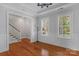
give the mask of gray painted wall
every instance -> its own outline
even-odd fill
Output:
[[[4,7],[0,6],[0,52],[2,52],[8,50],[9,45],[7,41],[8,41],[7,38],[7,16],[6,9]]]
[[[38,33],[38,39],[39,41],[47,43],[52,44],[63,47],[72,49],[79,50],[79,25],[78,27],[79,23],[79,4],[76,4],[76,5],[69,7],[65,8],[62,10],[58,10],[44,15],[38,16],[37,19],[38,20],[37,23],[39,28]],[[71,16],[71,23],[72,27],[71,25],[72,29],[71,28],[72,32],[71,39],[59,38],[58,37],[58,16],[60,16],[63,15]],[[40,32],[41,28],[41,19],[45,17],[49,17],[49,30],[48,34],[50,35],[47,36],[42,36]]]

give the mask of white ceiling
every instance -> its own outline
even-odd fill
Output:
[[[4,3],[4,6],[5,4],[8,8],[9,7],[20,10],[24,12],[27,12],[34,15],[38,13],[41,13],[49,10],[50,9],[54,9],[62,6],[68,4],[66,3],[52,3],[54,4],[48,7],[49,8],[46,7],[42,8],[39,6],[37,6],[37,3]]]

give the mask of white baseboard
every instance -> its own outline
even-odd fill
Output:
[[[10,42],[10,44],[15,43],[21,41],[19,40],[14,40]]]

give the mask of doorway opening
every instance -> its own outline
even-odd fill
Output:
[[[8,23],[9,27],[8,26],[9,37],[9,44],[21,41],[21,39],[26,38],[28,38],[30,42],[31,32],[31,25],[30,20],[24,17],[12,14],[9,14],[9,19],[8,17],[9,21],[9,25]],[[29,24],[30,24],[30,25],[29,26]]]

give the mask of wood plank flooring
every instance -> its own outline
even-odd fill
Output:
[[[75,51],[70,49],[65,48],[56,46],[55,45],[51,45],[46,43],[38,42],[32,43],[27,39],[25,38],[20,41],[22,42],[19,42],[11,44],[10,45],[9,51],[8,51],[1,53],[0,52],[0,56],[79,56],[79,51]]]

